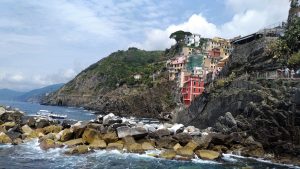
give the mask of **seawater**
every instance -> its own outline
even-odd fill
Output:
[[[240,169],[243,167],[251,167],[254,169],[277,169],[300,168],[295,166],[273,164],[267,161],[265,161],[226,154],[222,157],[222,162],[216,162],[197,159],[190,161],[181,161],[160,159],[143,154],[136,154],[122,153],[115,151],[98,150],[89,154],[69,156],[63,153],[67,150],[64,148],[58,148],[45,151],[41,150],[37,139],[15,146],[11,145],[0,145],[0,169],[19,169],[23,168],[36,169],[90,169]],[[7,105],[18,108],[30,115],[34,115],[39,110],[43,109],[52,111],[56,113],[66,114],[70,118],[78,120],[90,120],[95,118],[95,115],[88,111],[81,109],[67,107],[45,106],[36,104],[17,102],[10,102],[0,101],[0,105]],[[159,153],[159,151],[151,152],[148,154]]]

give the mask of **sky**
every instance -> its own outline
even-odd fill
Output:
[[[246,35],[286,20],[288,15],[289,5],[289,0],[50,0],[0,0],[0,88],[7,88],[21,91],[25,91],[53,84],[68,82],[84,69],[104,57],[117,50],[125,50],[129,47],[136,47],[147,50],[164,50],[174,44],[174,40],[169,39],[170,34],[178,30],[188,31],[199,34],[203,37],[211,38],[217,36],[227,38],[232,38],[239,35]]]

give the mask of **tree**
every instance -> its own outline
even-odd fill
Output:
[[[178,30],[180,31],[177,31],[171,34],[169,38],[174,39],[175,39],[177,43],[183,42],[186,36],[188,36],[192,35],[192,33],[183,31],[182,30]]]
[[[300,66],[300,52],[296,53],[295,53],[289,58],[288,63],[290,66],[296,67]]]

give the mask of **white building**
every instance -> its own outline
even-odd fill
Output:
[[[194,45],[195,47],[199,47],[200,45],[200,43],[201,35],[195,34],[191,34],[193,35],[187,36],[185,38],[185,43],[187,46],[191,46]]]

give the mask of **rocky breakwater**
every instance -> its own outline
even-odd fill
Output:
[[[234,153],[257,157],[262,157],[264,153],[263,147],[252,138],[243,133],[237,133],[226,135],[214,132],[208,129],[202,131],[192,126],[185,127],[181,124],[144,124],[140,122],[139,123],[110,114],[103,116],[98,116],[98,118],[89,122],[79,122],[65,121],[61,124],[49,119],[44,119],[39,117],[31,118],[26,117],[22,112],[16,111],[9,111],[0,107],[0,127],[0,143],[5,144],[20,144],[32,139],[38,139],[40,148],[46,151],[52,148],[66,147],[65,155],[73,155],[89,153],[97,149],[114,150],[119,150],[120,152],[137,153],[144,153],[159,158],[182,160],[191,160],[197,158],[208,160],[215,160],[222,162],[222,153]]]

